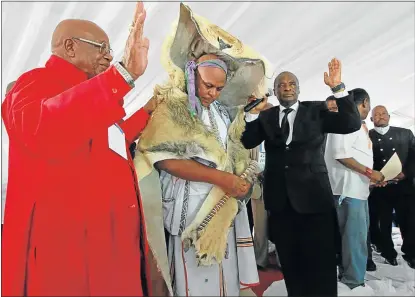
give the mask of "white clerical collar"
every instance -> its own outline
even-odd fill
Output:
[[[385,127],[374,127],[374,130],[378,133],[382,135],[384,135],[389,131],[390,127],[389,125]]]
[[[299,107],[299,101],[296,102],[296,103],[289,107],[290,108],[294,110],[292,111],[297,111]],[[280,106],[280,112],[281,112],[287,108],[281,105]]]

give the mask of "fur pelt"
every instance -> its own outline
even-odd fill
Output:
[[[179,88],[168,84],[163,86],[156,86],[154,96],[159,100],[159,104],[142,134],[138,143],[138,149],[146,159],[149,164],[154,165],[157,161],[165,159],[189,159],[198,155],[203,152],[208,160],[215,163],[217,169],[233,173],[237,175],[242,175],[250,164],[249,151],[244,148],[240,141],[241,136],[245,128],[244,114],[242,107],[228,129],[228,135],[227,150],[225,151],[213,133],[207,129],[199,118],[190,116],[187,95]],[[230,227],[238,211],[237,199],[229,198],[202,231],[199,226],[215,207],[225,194],[221,188],[214,186],[205,201],[193,222],[182,232],[182,239],[187,247],[193,244],[200,265],[208,265],[221,262],[225,255],[227,238]],[[252,183],[256,177],[256,172],[252,172],[245,177]]]

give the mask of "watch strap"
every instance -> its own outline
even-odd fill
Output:
[[[135,87],[134,79],[133,78],[130,74],[125,68],[121,62],[117,62],[113,64],[115,65],[114,66],[127,83],[133,88]]]
[[[336,93],[341,91],[345,89],[346,87],[344,83],[343,82],[333,88],[331,89],[333,93]]]

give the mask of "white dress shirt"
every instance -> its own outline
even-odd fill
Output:
[[[293,128],[295,119],[299,106],[299,101],[298,101],[290,107],[288,108],[294,109],[288,115],[288,121],[290,129],[289,131],[289,135],[286,142],[287,145],[291,143],[293,136]],[[258,118],[258,114],[245,113],[245,118],[246,122],[250,122],[253,121]],[[281,105],[280,104],[279,117],[279,124],[281,128],[281,126],[282,120],[285,114],[283,111],[287,108]],[[348,94],[347,90],[344,90],[344,91],[332,94],[337,98],[340,98],[348,96]]]
[[[368,177],[348,168],[339,162],[338,159],[354,158],[359,163],[369,168],[373,169],[373,153],[370,139],[368,133],[363,126],[357,131],[346,135],[336,134],[328,134],[325,153],[325,160],[332,190],[334,195],[341,195],[352,198],[364,200],[368,200],[370,181]]]
[[[288,107],[292,109],[292,111],[287,115],[287,119],[289,124],[290,129],[289,130],[289,134],[287,139],[286,142],[287,145],[291,143],[293,134],[293,130],[294,122],[299,106],[299,102],[298,101],[290,107]],[[283,117],[285,116],[284,110],[287,109],[287,108],[281,105],[280,104],[279,117],[279,124],[281,128],[281,126]]]
[[[379,134],[384,135],[389,131],[390,126],[389,125],[385,127],[374,127],[374,130],[379,133]]]

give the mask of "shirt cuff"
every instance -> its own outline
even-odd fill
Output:
[[[260,114],[255,114],[247,113],[246,111],[245,116],[245,121],[247,122],[251,122],[257,119],[259,115]]]
[[[340,159],[344,159],[353,158],[353,156],[352,155],[345,151],[340,152],[336,151],[338,152],[333,152],[333,155],[334,159],[338,160]]]
[[[334,97],[336,98],[340,98],[348,96],[349,94],[347,90],[343,90],[342,92],[333,93]]]

